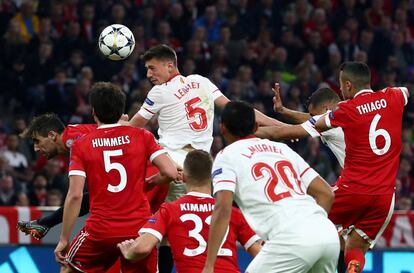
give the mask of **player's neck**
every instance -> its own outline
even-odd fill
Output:
[[[61,155],[65,155],[67,151],[67,149],[65,145],[65,143],[63,143],[62,136],[63,135],[58,135],[59,141],[57,142],[58,146],[57,151],[58,149],[58,154]]]
[[[202,186],[196,186],[188,185],[187,183],[187,193],[190,192],[198,192],[207,194],[211,195],[211,185],[209,182],[209,184]]]

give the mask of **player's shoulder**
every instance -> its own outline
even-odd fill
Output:
[[[191,74],[187,76],[186,75],[186,79],[197,80],[208,80],[207,78],[198,74]]]

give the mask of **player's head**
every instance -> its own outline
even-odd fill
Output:
[[[254,134],[257,129],[257,124],[255,119],[255,115],[253,107],[246,103],[241,101],[236,101],[227,103],[222,112],[221,117],[221,132],[223,136],[228,143],[231,143],[237,140]]]
[[[187,187],[191,189],[192,186],[197,187],[207,186],[211,186],[211,173],[213,160],[210,154],[202,150],[194,150],[189,152],[186,157],[184,161],[183,167],[184,179],[187,185]]]
[[[40,153],[49,159],[55,157],[56,155],[65,153],[65,149],[61,139],[61,135],[65,128],[64,124],[62,122],[56,114],[50,113],[45,114],[41,115],[34,118],[26,129],[21,135],[23,137],[32,139],[35,151]]]
[[[360,62],[346,62],[341,65],[339,78],[340,82],[340,88],[344,98],[349,99],[353,98],[356,93],[363,89],[370,89],[371,74],[368,65],[364,63]]]
[[[98,123],[109,124],[117,123],[123,113],[125,109],[126,98],[124,93],[118,86],[113,84],[109,82],[98,82],[93,85],[90,92],[89,97],[90,103],[93,109],[93,115],[95,119]]]
[[[147,78],[155,85],[159,85],[165,83],[173,76],[178,73],[177,62],[177,57],[176,53],[173,49],[166,45],[162,44],[151,48],[143,54],[142,59],[144,62],[147,69]]]
[[[313,92],[309,99],[308,110],[308,111],[311,116],[324,114],[328,110],[333,110],[335,109],[337,104],[340,100],[340,97],[330,88],[322,87]]]

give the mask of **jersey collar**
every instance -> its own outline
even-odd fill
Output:
[[[189,192],[186,194],[190,196],[201,197],[208,198],[212,198],[212,196],[211,195],[199,192],[197,192],[191,191],[193,192]]]
[[[166,84],[174,79],[175,77],[180,76],[182,75],[179,73],[175,73],[177,74],[174,74],[167,80],[165,84]]]
[[[111,128],[115,127],[122,126],[121,124],[117,123],[113,124],[104,124],[100,126],[96,127],[99,129],[104,128]]]
[[[365,93],[371,93],[375,92],[371,89],[363,89],[359,91],[354,95],[354,98],[358,96],[359,95],[361,95]]]

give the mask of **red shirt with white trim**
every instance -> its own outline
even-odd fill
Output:
[[[90,216],[86,222],[86,231],[98,237],[136,236],[138,230],[147,220],[151,215],[148,201],[143,191],[147,164],[147,160],[152,160],[159,155],[165,152],[155,141],[154,137],[151,133],[144,129],[116,124],[102,125],[94,131],[77,140],[72,146],[69,167],[69,176],[74,175],[86,176],[90,198]]]
[[[155,236],[161,241],[162,237],[166,236],[171,246],[174,259],[178,273],[186,273],[201,272],[203,268],[207,254],[207,248],[208,232],[215,201],[211,196],[203,193],[195,192],[191,192],[171,203],[164,203],[154,217],[150,218],[143,228],[140,229],[140,234],[149,233]],[[219,252],[214,272],[219,273],[232,273],[239,272],[237,260],[237,250],[236,241],[238,241],[247,249],[256,241],[260,239],[249,226],[241,213],[237,208],[233,208],[228,232],[224,243]]]
[[[247,221],[254,231],[264,240],[272,238],[274,234],[293,231],[299,224],[303,224],[302,220],[317,214],[326,216],[326,212],[318,205],[312,197],[306,194],[308,186],[318,175],[301,157],[285,144],[252,137],[237,141],[228,146],[216,156],[213,166],[213,181],[214,193],[225,190],[233,192],[235,200]]]
[[[73,142],[79,139],[85,135],[93,131],[95,131],[98,126],[97,124],[70,124],[65,127],[65,128],[61,136],[62,140],[62,141],[67,149],[68,150],[70,150],[71,146],[72,146]]]
[[[338,104],[338,109],[325,116],[326,125],[333,127],[342,127],[345,137],[346,154],[344,166],[341,176],[337,182],[337,186],[341,187],[345,190],[353,193],[368,194],[389,194],[394,192],[396,179],[399,163],[399,159],[402,148],[402,119],[404,107],[407,103],[407,89],[403,87],[397,88],[393,88],[389,87],[376,92],[367,89],[359,91],[352,99],[342,102]]]

